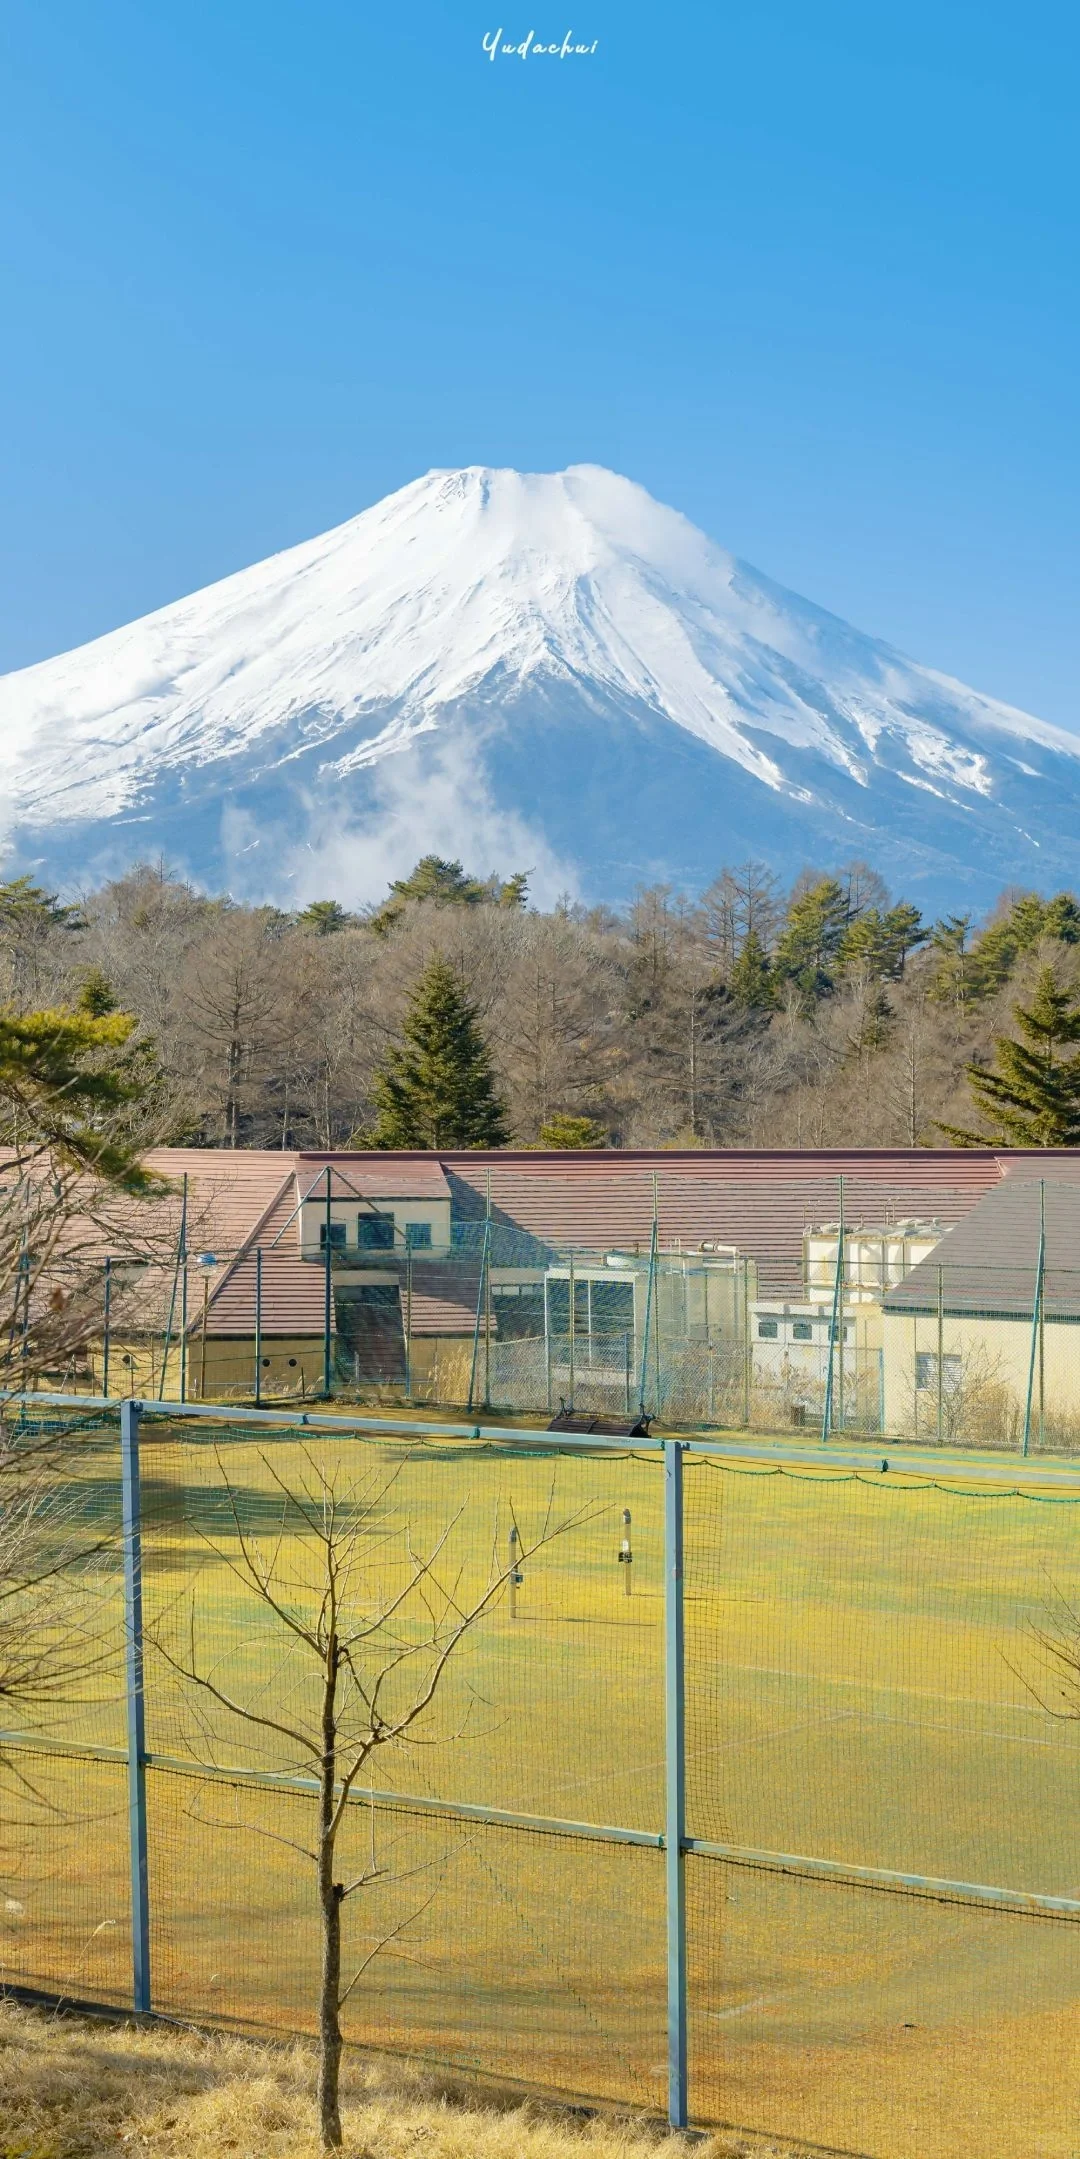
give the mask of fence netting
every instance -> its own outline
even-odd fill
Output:
[[[687,1857],[694,2094],[700,2114],[851,2152],[937,2159],[1072,2151],[1080,2087],[1080,1921],[996,1907],[976,1893],[995,1886],[1076,1900],[1080,1725],[1050,1710],[1080,1711],[1080,1689],[1054,1652],[1074,1644],[1080,1495],[792,1468],[750,1469],[692,1453],[686,1465],[687,1833],[730,1854]],[[910,1884],[860,1881],[859,1868],[912,1877]]]
[[[377,1748],[347,1808],[339,1852],[343,1880],[365,1882],[344,1906],[348,2039],[565,2093],[663,2109],[667,2077],[664,1812],[664,1465],[659,1451],[576,1452],[545,1433],[510,1441],[389,1438],[152,1417],[141,1435],[152,1989],[158,2011],[245,2028],[311,2032],[319,1955],[308,1731],[319,1704],[319,1672],[295,1630],[324,1582],[327,1491],[349,1551],[348,1599],[377,1622],[355,1654],[391,1722],[438,1626],[477,1605],[493,1572],[515,1571],[456,1645],[430,1707],[405,1736]],[[791,1461],[755,1467],[717,1451],[685,1454],[686,1814],[691,2117],[873,2159],[1065,2159],[1077,2149],[1080,2055],[1079,1678],[1073,1688],[1080,1484],[974,1476],[863,1474]],[[59,1435],[53,1463],[70,1574],[96,1660],[4,1743],[4,1968],[7,1979],[102,2002],[129,1997],[131,1952],[118,1434],[105,1416]],[[274,1604],[252,1591],[252,1566],[273,1587]]]
[[[36,1376],[44,1387],[89,1395],[260,1406],[321,1400],[534,1418],[566,1407],[624,1417],[641,1412],[669,1428],[911,1442],[948,1448],[1069,1453],[1080,1449],[1080,1270],[1044,1261],[1042,1244],[974,1264],[956,1255],[939,1224],[923,1234],[807,1231],[802,1249],[751,1257],[732,1248],[576,1250],[531,1241],[512,1230],[460,1222],[443,1250],[269,1245],[137,1263],[111,1258],[54,1287],[80,1315],[79,1330],[54,1368]]]

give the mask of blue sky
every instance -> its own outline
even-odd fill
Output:
[[[1080,35],[1075,9],[944,0],[857,7],[833,0],[646,6],[639,0],[474,0],[304,1],[7,0],[0,19],[0,400],[0,669],[31,663],[345,518],[432,465],[605,463],[629,473],[770,574],[914,654],[1047,718],[1080,728],[1078,439],[1080,211],[1074,134]],[[589,57],[487,60],[480,41],[501,25],[508,36],[598,40]]]

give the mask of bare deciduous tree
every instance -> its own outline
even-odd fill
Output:
[[[314,1869],[320,1924],[318,2113],[322,2141],[329,2151],[342,2145],[339,2093],[343,2005],[384,1938],[347,1978],[343,1970],[342,1913],[346,1900],[371,1885],[379,1870],[373,1859],[351,1879],[341,1879],[338,1855],[345,1815],[374,1754],[408,1744],[433,1707],[451,1659],[503,1594],[512,1568],[499,1564],[505,1538],[496,1519],[483,1582],[470,1590],[448,1550],[460,1513],[422,1550],[407,1519],[394,1550],[383,1511],[403,1464],[381,1479],[347,1480],[303,1449],[301,1474],[289,1481],[266,1454],[259,1457],[281,1506],[273,1534],[262,1540],[246,1528],[239,1496],[217,1459],[231,1535],[205,1535],[205,1544],[265,1617],[270,1648],[260,1653],[253,1631],[245,1631],[246,1645],[256,1651],[258,1672],[246,1690],[224,1678],[218,1646],[199,1636],[196,1590],[180,1627],[175,1612],[149,1630],[150,1645],[204,1704],[211,1724],[255,1732],[279,1768],[315,1783],[311,1844],[294,1846]],[[556,1522],[551,1501],[536,1534],[520,1536],[514,1568],[598,1512],[589,1505]],[[274,1676],[288,1661],[289,1679],[274,1698]]]

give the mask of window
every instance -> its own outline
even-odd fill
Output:
[[[634,1330],[634,1291],[632,1282],[592,1281],[589,1286],[590,1294],[591,1326],[594,1333],[604,1335],[623,1334]]]
[[[760,1339],[769,1340],[777,1340],[779,1335],[779,1321],[774,1318],[761,1318],[758,1322],[757,1332]]]
[[[805,1320],[795,1320],[792,1325],[792,1339],[796,1341],[813,1341],[813,1327],[812,1322]]]
[[[918,1391],[937,1391],[938,1381],[938,1359],[935,1352],[917,1352],[915,1360],[915,1384]],[[955,1393],[962,1383],[962,1357],[957,1354],[945,1354],[942,1359],[941,1383],[943,1393]]]
[[[324,1219],[320,1224],[320,1249],[325,1251],[328,1240],[332,1251],[344,1249],[346,1245],[347,1225],[343,1222],[330,1221],[329,1226]],[[329,1241],[327,1233],[329,1229]]]
[[[405,1224],[405,1240],[408,1249],[426,1249],[432,1247],[432,1224],[428,1221],[414,1221]]]
[[[392,1216],[373,1214],[361,1214],[357,1221],[357,1247],[361,1250],[381,1250],[392,1249],[394,1244],[394,1222]]]

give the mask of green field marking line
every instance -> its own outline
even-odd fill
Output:
[[[985,1905],[1018,1914],[1076,1922],[1080,1917],[1080,1899],[921,1876],[839,1861],[778,1853],[687,1837],[684,1849],[695,1855],[753,1869],[946,1900]]]

